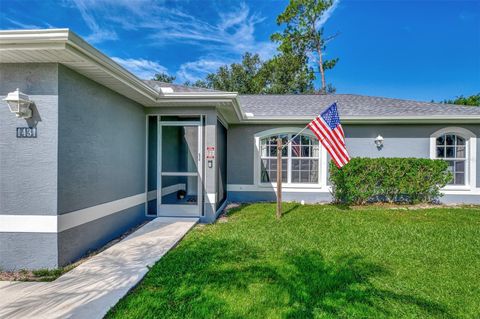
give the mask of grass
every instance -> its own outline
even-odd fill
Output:
[[[45,269],[47,268],[34,270],[21,269],[17,271],[4,271],[0,269],[0,281],[52,281],[56,279],[62,275],[70,270],[70,267],[66,267],[50,269]]]
[[[107,314],[107,318],[480,318],[480,208],[441,208],[406,210],[371,207],[352,210],[344,207],[289,204],[284,204],[285,216],[280,220],[274,220],[275,204],[252,204],[235,209],[228,214],[227,221],[205,226],[198,226],[185,237],[179,245],[153,266],[142,282]]]

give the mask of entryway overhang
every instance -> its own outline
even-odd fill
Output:
[[[0,63],[60,63],[81,74],[146,107],[201,107],[206,106],[217,107],[225,119],[237,122],[244,118],[239,105],[236,92],[221,92],[217,91],[205,92],[164,92],[156,90],[134,75],[110,58],[93,47],[69,29],[41,29],[39,30],[6,30],[0,31]]]

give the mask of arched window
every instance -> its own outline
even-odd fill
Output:
[[[449,184],[449,186],[457,187],[466,186],[475,186],[475,172],[476,138],[473,133],[465,129],[452,127],[453,128],[445,128],[434,133],[431,138],[431,158],[446,160],[449,166],[449,170],[452,174],[452,179]]]
[[[289,184],[319,184],[320,162],[320,148],[318,139],[312,135],[308,134],[300,134],[294,138],[291,142],[282,149],[282,182]],[[260,183],[275,183],[277,170],[277,139],[281,137],[284,146],[296,133],[279,133],[274,135],[262,136],[259,140],[259,162]]]

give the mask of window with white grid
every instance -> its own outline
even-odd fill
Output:
[[[314,137],[309,135],[303,134],[297,136],[282,149],[282,181],[290,184],[319,184],[319,141]],[[272,183],[276,182],[277,164],[277,139],[281,137],[283,146],[296,134],[278,134],[265,137],[260,140],[260,179],[261,183]]]
[[[449,171],[451,171],[453,176],[450,185],[466,185],[467,157],[467,149],[466,142],[465,138],[455,134],[450,134],[446,133],[436,138],[436,158],[446,160],[449,165]]]

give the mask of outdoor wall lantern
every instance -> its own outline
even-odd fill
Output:
[[[17,118],[24,118],[24,119],[32,117],[32,110],[29,108],[32,102],[27,95],[19,91],[18,87],[14,92],[10,92],[4,100],[8,105],[11,112],[16,114]]]
[[[379,135],[375,138],[374,142],[378,149],[381,149],[383,146],[384,138],[380,135]]]

